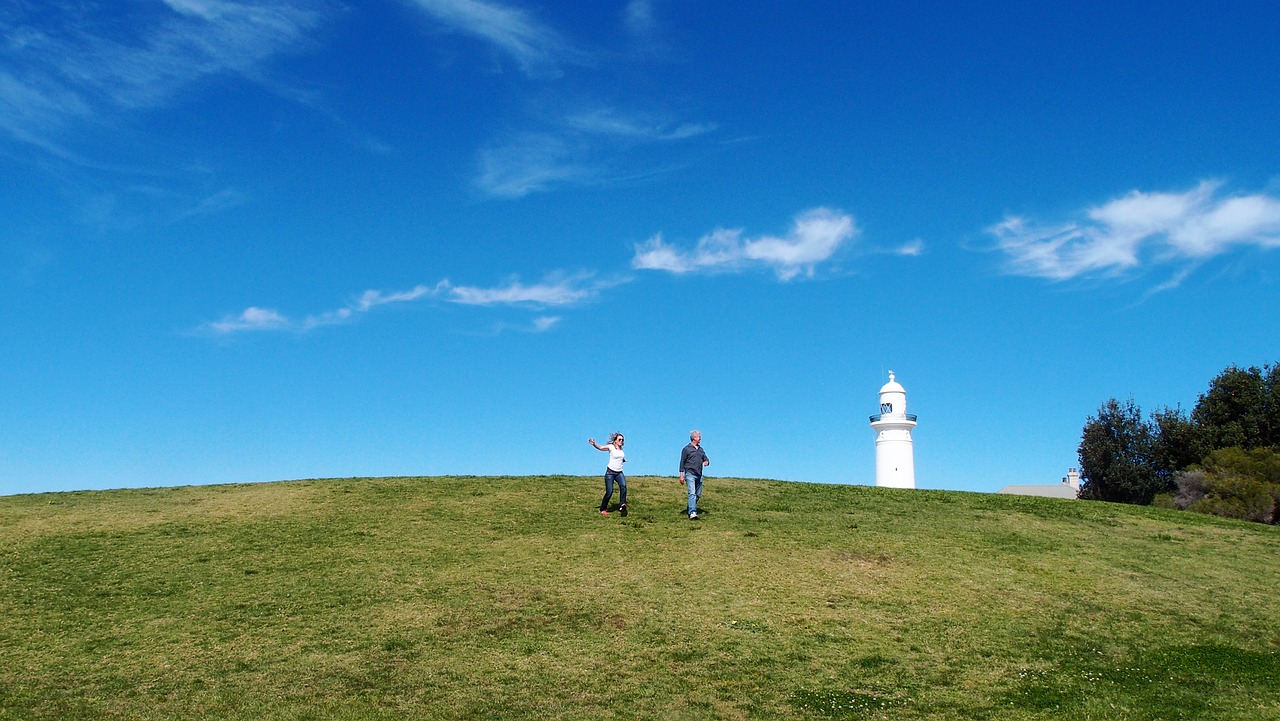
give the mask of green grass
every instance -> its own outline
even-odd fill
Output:
[[[355,479],[0,497],[0,719],[50,718],[369,719],[650,719],[655,718],[950,719],[1280,719],[1280,532],[1275,528],[1158,509],[1036,498],[709,478],[702,522],[684,518],[682,489],[673,478],[632,477],[630,517],[596,515],[600,479],[555,476]]]

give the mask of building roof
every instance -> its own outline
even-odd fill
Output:
[[[1077,499],[1078,489],[1064,483],[1044,484],[1010,485],[1001,489],[996,493],[1070,499]]]

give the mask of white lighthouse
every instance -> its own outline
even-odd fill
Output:
[[[904,387],[896,382],[894,374],[890,370],[889,381],[880,390],[880,413],[870,417],[871,427],[876,433],[875,447],[876,451],[876,486],[915,489],[912,430],[917,424],[915,415],[906,413],[906,395]]]

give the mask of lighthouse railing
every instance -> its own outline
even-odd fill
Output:
[[[892,420],[905,420],[913,422],[917,421],[917,416],[914,414],[878,414],[870,416],[870,422],[874,423],[883,420],[881,419]]]

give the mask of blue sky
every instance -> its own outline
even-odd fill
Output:
[[[873,484],[874,442],[868,423],[890,369],[909,392],[919,487],[993,492],[1007,483],[1056,483],[1075,462],[1081,425],[1110,396],[1188,408],[1222,367],[1280,361],[1280,6],[1275,3],[932,3],[412,0],[235,2],[231,0],[19,0],[0,9],[0,493],[400,474],[599,474],[606,460],[585,439],[625,431],[632,474],[672,474],[690,428],[702,429],[713,475]]]

